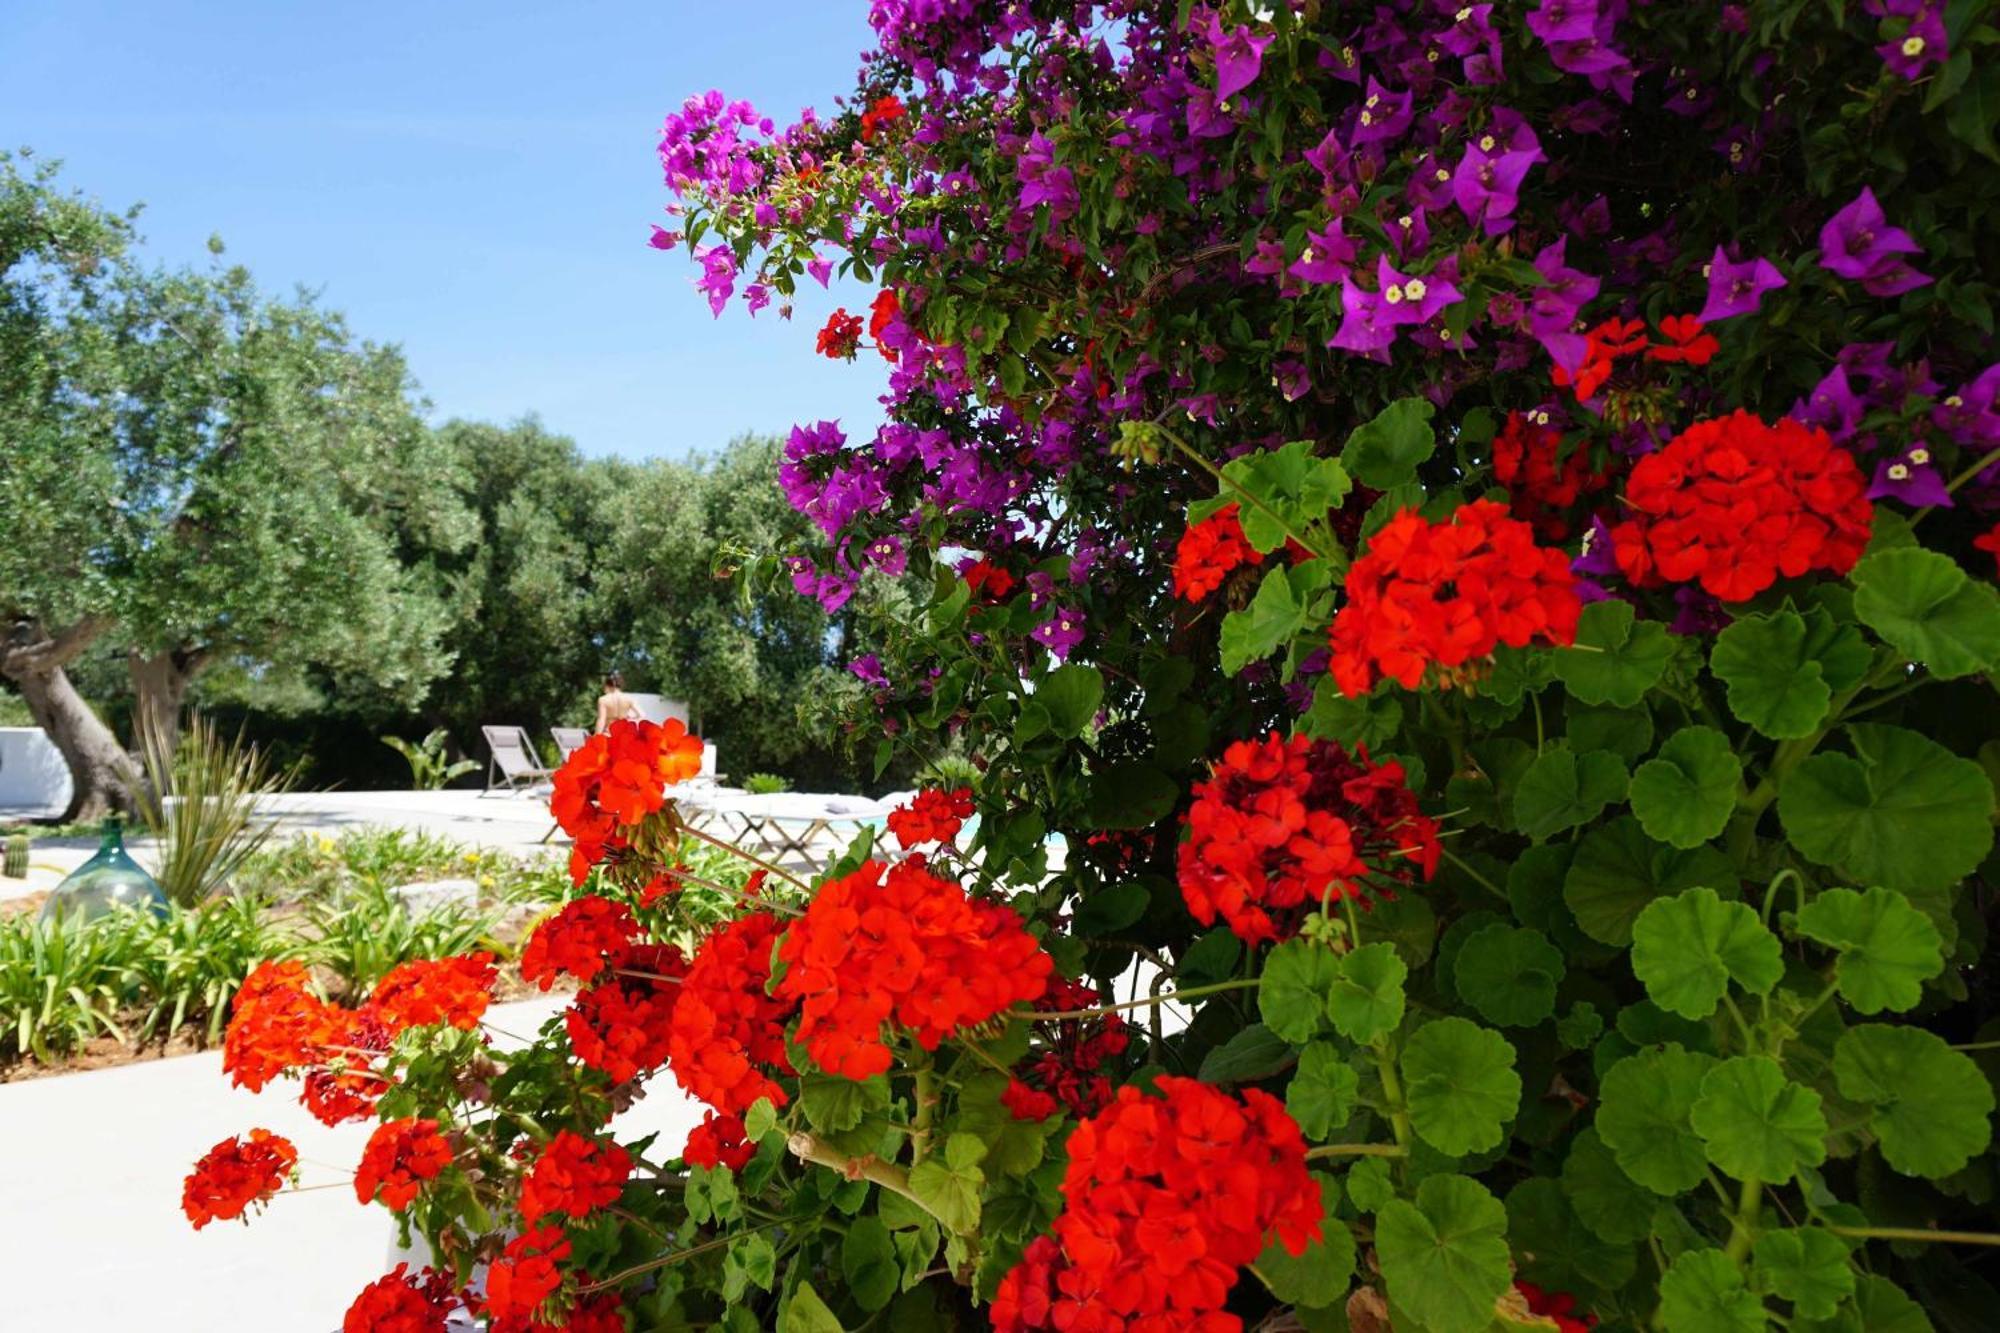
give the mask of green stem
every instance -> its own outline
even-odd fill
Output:
[[[1409,1150],[1401,1144],[1331,1144],[1309,1149],[1305,1155],[1307,1161],[1326,1158],[1349,1156],[1367,1156],[1393,1158],[1406,1156]]]
[[[791,1135],[787,1142],[788,1150],[799,1159],[833,1169],[848,1180],[866,1180],[906,1199],[936,1219],[948,1234],[958,1233],[910,1188],[908,1172],[902,1167],[873,1156],[850,1157],[802,1130]]]
[[[1087,1009],[1060,1011],[1014,1011],[1014,1016],[1030,1021],[1047,1021],[1089,1018],[1120,1011],[1151,1006],[1174,1001],[1184,1001],[1211,994],[1257,987],[1259,983],[1255,978],[1214,983],[1202,986],[1178,989],[1168,994]]]
[[[1755,1239],[1763,1186],[1760,1182],[1747,1180],[1742,1183],[1737,1208],[1731,1219],[1732,1233],[1725,1247],[1724,1254],[1740,1268],[1749,1254]]]
[[[2000,1040],[1996,1040],[1951,1045],[1950,1049],[1963,1052],[1970,1051],[1979,1051],[2000,1049]]]
[[[2000,1234],[1916,1228],[1872,1227],[1854,1227],[1829,1225],[1825,1228],[1833,1234],[1855,1238],[1900,1241],[1966,1244],[2000,1247]]]
[[[928,1064],[914,1069],[914,1086],[915,1106],[912,1125],[912,1163],[922,1161],[928,1152],[935,1109],[940,1100],[936,1085],[936,1074]]]
[[[1262,497],[1225,474],[1214,462],[1198,452],[1176,432],[1163,425],[1157,425],[1158,431],[1179,451],[1209,474],[1221,488],[1242,497],[1272,520],[1293,540],[1315,557],[1326,559],[1337,568],[1339,564],[1329,553],[1319,548],[1313,541],[1297,531]]]
[[[1440,848],[1443,858],[1487,890],[1504,902],[1512,903],[1507,892],[1469,864],[1448,849]]]
[[[1394,1053],[1388,1040],[1385,1036],[1374,1044],[1375,1058],[1385,1097],[1389,1104],[1391,1123],[1398,1146],[1406,1150],[1411,1134],[1411,1126],[1395,1064]]]

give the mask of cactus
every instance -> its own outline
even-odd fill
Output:
[[[26,833],[17,832],[8,835],[5,841],[4,860],[0,860],[0,874],[17,879],[26,877],[30,847],[30,839]]]

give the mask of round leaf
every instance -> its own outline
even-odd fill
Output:
[[[1653,1216],[1659,1205],[1658,1196],[1636,1183],[1618,1165],[1611,1151],[1593,1126],[1576,1134],[1562,1168],[1561,1187],[1577,1216],[1592,1233],[1610,1242],[1636,1242],[1651,1234]]]
[[[1719,1249],[1706,1248],[1686,1251],[1677,1258],[1662,1277],[1660,1316],[1668,1333],[1765,1333],[1768,1325],[1761,1302],[1747,1287],[1737,1265]]]
[[[1977,763],[1961,758],[1917,733],[1889,726],[1859,723],[1848,728],[1856,755],[1816,754],[1802,762],[1784,781],[1777,804],[1786,833],[1801,852],[1820,864],[1845,868],[1856,880],[1914,889],[1946,887],[1974,871],[1993,845],[1993,786]]]
[[[1410,1119],[1419,1136],[1450,1157],[1494,1148],[1505,1139],[1505,1127],[1518,1110],[1522,1084],[1514,1067],[1517,1053],[1502,1035],[1463,1018],[1449,1017],[1418,1028],[1404,1048],[1401,1064]]]
[[[1688,727],[1671,736],[1655,756],[1633,772],[1630,787],[1631,808],[1650,837],[1680,848],[1694,848],[1721,833],[1733,812],[1743,770],[1725,735],[1710,727]]]
[[[1713,889],[1697,888],[1647,906],[1633,925],[1632,969],[1660,1007],[1694,1021],[1710,1017],[1725,994],[1731,979],[1752,993],[1766,994],[1784,972],[1780,943],[1746,904],[1724,901]]]
[[[1759,1286],[1792,1303],[1798,1316],[1815,1319],[1832,1318],[1839,1304],[1855,1290],[1855,1274],[1846,1243],[1832,1233],[1818,1228],[1769,1230],[1756,1239],[1754,1251],[1754,1269]]]
[[[1991,1139],[1990,1118],[1995,1106],[1994,1090],[1975,1063],[1934,1034],[1918,1028],[1866,1023],[1844,1032],[1834,1047],[1833,1069],[1841,1096],[1873,1106],[1871,1126],[1884,1159],[1899,1173],[1936,1179],[1953,1174],[1986,1149]]]
[[[1459,996],[1490,1022],[1502,1026],[1533,1026],[1548,1018],[1554,1011],[1556,991],[1565,973],[1562,953],[1538,930],[1511,927],[1503,923],[1485,926],[1467,939],[1456,955],[1453,977]]]
[[[1705,846],[1686,851],[1669,848],[1648,838],[1635,818],[1622,815],[1586,833],[1564,877],[1563,898],[1583,932],[1599,942],[1621,948],[1630,945],[1632,922],[1655,898],[1699,885],[1734,882],[1737,873],[1732,863],[1717,850]]]
[[[1417,466],[1430,457],[1435,447],[1435,437],[1430,422],[1435,410],[1430,401],[1416,396],[1392,402],[1368,422],[1355,429],[1349,436],[1340,459],[1354,479],[1375,490],[1388,490],[1415,480]]]
[[[1821,663],[1806,650],[1807,628],[1804,619],[1792,610],[1737,619],[1718,634],[1710,659],[1710,670],[1725,684],[1731,713],[1761,734],[1774,739],[1802,738],[1811,734],[1828,714],[1832,693]]]
[[[1324,1026],[1327,997],[1341,974],[1341,958],[1323,945],[1299,938],[1277,945],[1267,961],[1258,986],[1259,1012],[1268,1028],[1287,1041],[1300,1045],[1311,1040]]]
[[[1634,608],[1623,600],[1611,599],[1584,606],[1573,647],[1555,650],[1552,665],[1572,698],[1586,704],[1633,708],[1661,678],[1674,647],[1664,626],[1650,621],[1635,625]]]
[[[1324,1141],[1352,1116],[1359,1083],[1358,1075],[1340,1050],[1329,1042],[1314,1041],[1300,1053],[1297,1068],[1286,1092],[1286,1108],[1307,1138]]]
[[[1431,1333],[1482,1333],[1494,1319],[1494,1302],[1509,1288],[1512,1278],[1506,1234],[1507,1217],[1504,1205],[1481,1185],[1465,1176],[1433,1175],[1419,1185],[1414,1203],[1397,1198],[1381,1206],[1376,1219],[1377,1258],[1391,1298]]]
[[[1563,746],[1548,748],[1527,770],[1514,786],[1514,819],[1517,830],[1537,842],[1544,841],[1558,832],[1593,821],[1609,803],[1624,798],[1628,778],[1624,762],[1607,750],[1594,750],[1578,755]]]
[[[1942,679],[1968,675],[2000,661],[2000,595],[1988,584],[1970,579],[1950,557],[1917,546],[1871,554],[1853,569],[1855,615],[1889,643]]]
[[[1922,983],[1943,971],[1942,940],[1935,926],[1901,894],[1878,886],[1863,894],[1845,888],[1824,891],[1797,914],[1799,933],[1840,950],[1834,976],[1842,997],[1858,1012],[1869,1016],[1886,1010],[1903,1011],[1915,1007],[1922,995]]]
[[[1545,1287],[1573,1291],[1584,1287],[1613,1292],[1631,1278],[1636,1268],[1636,1256],[1631,1242],[1615,1242],[1582,1223],[1556,1180],[1542,1175],[1522,1181],[1506,1195],[1510,1246],[1516,1256],[1520,1276]]]
[[[1661,1195],[1674,1195],[1695,1187],[1708,1172],[1705,1147],[1690,1125],[1690,1112],[1706,1075],[1718,1062],[1712,1057],[1670,1046],[1661,1050],[1640,1052],[1615,1064],[1602,1078],[1595,1127],[1621,1168],[1631,1179]]]
[[[1706,1144],[1709,1159],[1725,1173],[1740,1180],[1777,1184],[1791,1180],[1800,1165],[1816,1166],[1824,1161],[1828,1129],[1818,1094],[1786,1078],[1777,1062],[1765,1056],[1738,1056],[1723,1062],[1704,1077],[1700,1097],[1690,1110],[1690,1123]]]
[[[1404,984],[1409,971],[1391,944],[1379,942],[1361,946],[1340,959],[1339,974],[1327,993],[1326,1010],[1336,1029],[1351,1041],[1365,1044],[1396,1028],[1402,1020],[1405,1005]]]

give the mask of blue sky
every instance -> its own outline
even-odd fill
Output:
[[[881,367],[870,358],[848,365],[814,357],[813,334],[837,301],[866,304],[867,292],[805,294],[790,325],[771,307],[752,320],[735,304],[718,322],[688,284],[694,270],[682,249],[663,255],[644,244],[667,199],[654,152],[660,120],[687,95],[713,87],[749,99],[781,124],[848,91],[868,36],[866,0],[622,4],[439,0],[308,3],[298,0],[11,0],[0,5],[0,145],[65,159],[65,181],[116,208],[143,201],[148,252],[161,263],[202,263],[211,233],[272,292],[311,287],[368,339],[400,343],[436,415],[507,421],[532,411],[593,454],[682,456],[715,448],[740,431],[780,432],[795,421],[837,416],[853,435],[880,420]]]

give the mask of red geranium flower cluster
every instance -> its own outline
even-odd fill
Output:
[[[756,1145],[746,1140],[744,1121],[737,1115],[718,1115],[711,1110],[705,1114],[703,1122],[692,1131],[682,1152],[683,1160],[690,1165],[711,1168],[723,1166],[734,1172],[740,1172],[756,1154]]]
[[[1568,537],[1572,531],[1571,509],[1584,497],[1605,489],[1611,482],[1610,468],[1591,468],[1588,441],[1579,442],[1567,458],[1559,458],[1563,445],[1562,432],[1550,424],[1545,410],[1529,414],[1511,412],[1493,443],[1494,476],[1509,490],[1511,515],[1531,524],[1540,539],[1558,543]]]
[[[570,1255],[572,1249],[561,1227],[550,1223],[530,1229],[506,1244],[502,1257],[493,1261],[488,1270],[483,1308],[492,1329],[528,1326],[544,1303],[560,1288],[564,1276],[556,1264]]]
[[[887,826],[903,847],[907,848],[930,842],[946,843],[955,837],[975,808],[970,788],[959,788],[948,792],[937,789],[926,789],[918,792],[909,805],[896,808],[887,817]]]
[[[1556,386],[1572,388],[1578,401],[1592,399],[1615,371],[1618,360],[1643,353],[1645,360],[1703,366],[1719,351],[1719,340],[1705,332],[1703,323],[1693,315],[1674,315],[1660,320],[1660,332],[1666,341],[1649,345],[1645,321],[1637,319],[1626,320],[1614,317],[1587,331],[1584,362],[1575,374],[1558,365],[1551,373]]]
[[[407,1274],[408,1264],[399,1263],[394,1270],[365,1287],[346,1311],[341,1333],[443,1333],[453,1309],[459,1304],[446,1277],[428,1268],[420,1269],[417,1274]]]
[[[182,1210],[197,1231],[213,1221],[240,1218],[251,1205],[266,1202],[283,1184],[297,1164],[297,1151],[288,1139],[259,1128],[251,1130],[247,1139],[233,1137],[218,1144],[203,1156],[183,1182]]]
[[[773,942],[784,928],[775,915],[759,911],[727,924],[704,938],[681,986],[669,1025],[668,1060],[681,1087],[723,1113],[741,1113],[761,1097],[783,1107],[788,1095],[765,1070],[793,1073],[784,1042],[784,1031],[797,1003],[767,995]]]
[[[1144,1330],[1148,1333],[1233,1333],[1241,1323],[1222,1308],[1242,1266],[1256,1260],[1272,1233],[1296,1257],[1321,1235],[1323,1208],[1319,1183],[1307,1172],[1303,1136],[1277,1099],[1251,1088],[1237,1098],[1191,1079],[1164,1075],[1156,1080],[1158,1097],[1124,1086],[1110,1107],[1078,1126],[1068,1143],[1070,1161],[1062,1188],[1065,1206],[1051,1236],[1038,1239],[1001,1283],[990,1311],[996,1333],[1054,1330]]]
[[[1551,1320],[1559,1333],[1587,1333],[1596,1327],[1598,1321],[1593,1314],[1586,1313],[1580,1317],[1573,1313],[1578,1305],[1576,1297],[1570,1293],[1548,1292],[1535,1284],[1518,1280],[1513,1284],[1531,1313]]]
[[[371,1068],[374,1055],[388,1051],[396,1033],[370,1008],[355,1012],[328,1005],[329,1018],[337,1025],[330,1029],[327,1048],[315,1057],[318,1063],[305,1074],[300,1101],[321,1123],[332,1126],[369,1117],[390,1083]]]
[[[551,813],[573,840],[570,868],[573,880],[580,886],[591,868],[613,850],[625,845],[623,830],[633,828],[665,805],[664,788],[699,774],[704,747],[677,718],[663,724],[627,719],[612,723],[606,732],[596,734],[569,756],[553,776]]]
[[[968,899],[963,889],[930,873],[920,861],[905,861],[891,868],[871,860],[849,875],[826,883],[782,939],[778,952],[789,967],[777,988],[778,996],[803,1002],[799,1038],[820,1068],[858,1080],[888,1070],[892,1055],[883,1041],[883,1025],[891,1021],[912,1032],[927,1051],[960,1028],[983,1023],[1016,1003],[1036,1001],[1045,991],[1053,964],[1010,907]]]
[[[368,1007],[392,1030],[444,1023],[468,1032],[475,1028],[490,1003],[496,972],[493,953],[478,952],[435,960],[411,960],[391,970],[375,988]]]
[[[1012,591],[1016,583],[1015,577],[1006,569],[981,558],[960,570],[977,605],[991,605],[997,603]]]
[[[308,991],[306,966],[299,961],[271,962],[258,963],[237,992],[225,1036],[223,1069],[231,1075],[233,1084],[257,1092],[279,1074],[316,1060],[321,1048],[333,1040],[346,1026],[344,1011],[326,1004]]]
[[[1174,592],[1188,602],[1200,601],[1216,590],[1236,568],[1259,565],[1265,557],[1247,542],[1240,523],[1240,506],[1231,502],[1200,522],[1189,526],[1183,533],[1178,543],[1172,574]]]
[[[522,1181],[518,1207],[524,1221],[532,1226],[551,1213],[562,1213],[576,1219],[616,1202],[631,1170],[632,1160],[626,1149],[615,1142],[589,1139],[564,1128],[544,1148]]]
[[[438,1132],[438,1122],[427,1119],[403,1119],[384,1122],[374,1130],[364,1150],[354,1181],[355,1195],[364,1206],[378,1198],[393,1211],[401,1211],[413,1201],[425,1182],[435,1179],[452,1163],[454,1155],[449,1143]]]
[[[875,340],[876,348],[886,362],[893,364],[898,361],[898,353],[895,348],[885,345],[882,340],[883,334],[890,324],[900,317],[901,311],[899,298],[893,289],[883,289],[872,302],[868,328],[869,336]]]
[[[668,1057],[671,1024],[686,964],[679,951],[667,945],[636,946],[628,970],[652,974],[647,976],[612,975],[582,991],[564,1015],[572,1050],[583,1064],[606,1073],[617,1084],[659,1067]]]
[[[1435,822],[1421,813],[1399,763],[1374,764],[1335,743],[1273,734],[1261,741],[1239,741],[1229,745],[1207,781],[1194,786],[1194,802],[1185,818],[1189,834],[1179,848],[1179,883],[1190,912],[1205,926],[1221,916],[1238,936],[1251,944],[1290,935],[1327,893],[1339,898],[1359,891],[1364,878],[1408,882],[1415,870],[1430,878],[1441,854]]]
[[[587,984],[605,970],[621,968],[631,956],[638,926],[628,905],[594,894],[572,900],[534,929],[521,953],[522,977],[547,992],[560,975],[567,974]]]
[[[870,141],[884,128],[900,121],[906,116],[906,109],[896,96],[886,95],[874,101],[862,115],[860,121],[860,131],[863,141]]]
[[[1859,559],[1869,540],[1873,506],[1866,496],[1867,481],[1851,454],[1837,446],[1825,430],[1787,418],[1772,425],[1747,412],[1740,411],[1692,426],[1635,466],[1625,488],[1629,517],[1611,527],[1615,556],[1621,571],[1638,586],[1694,582],[1723,602],[1742,602],[1771,586],[1779,576],[1798,577],[1816,569],[1844,576]]]
[[[816,352],[831,359],[851,359],[857,351],[862,330],[862,321],[859,316],[851,315],[842,307],[835,310],[816,336]]]
[[[1448,519],[1433,523],[1407,508],[1377,532],[1345,580],[1347,600],[1337,614],[1330,633],[1332,677],[1347,697],[1366,695],[1385,675],[1414,690],[1433,666],[1447,672],[1487,657],[1501,644],[1521,648],[1537,641],[1565,646],[1573,642],[1581,604],[1566,554],[1536,545],[1530,525],[1510,517],[1498,503],[1481,499],[1458,507]]]
[[[1086,1018],[1037,1021],[1034,1026],[1044,1046],[1040,1052],[1020,1064],[1000,1100],[1017,1119],[1043,1121],[1063,1109],[1080,1119],[1098,1113],[1114,1096],[1111,1081],[1100,1069],[1125,1051],[1130,1042],[1123,1019],[1114,1012]],[[1096,989],[1087,983],[1058,978],[1050,987],[1044,1002],[1059,1012],[1097,1008],[1104,1004]]]

